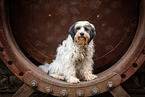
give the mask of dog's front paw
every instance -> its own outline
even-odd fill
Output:
[[[85,80],[89,81],[97,78],[97,75],[91,74],[89,74],[85,76]]]
[[[69,83],[79,83],[81,81],[79,79],[73,76],[72,76],[68,78],[67,81]]]
[[[64,76],[61,76],[57,74],[48,74],[52,77],[60,80],[64,80],[65,79]]]

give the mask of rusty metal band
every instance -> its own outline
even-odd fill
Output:
[[[10,25],[9,22],[7,6],[7,0],[2,0],[2,8],[1,19],[2,23],[0,31],[0,46],[1,48],[0,55],[2,59],[10,70],[20,79],[30,86],[43,92],[57,96],[73,96],[71,97],[80,96],[90,96],[102,93],[110,90],[110,89],[115,87],[119,85],[129,78],[141,65],[145,59],[145,55],[141,53],[144,48],[145,44],[145,1],[143,0],[141,1],[140,16],[138,27],[136,34],[132,43],[129,48],[121,59],[111,67],[108,69],[98,74],[98,79],[96,79],[92,81],[85,81],[78,84],[70,84],[66,82],[57,80],[50,77],[45,73],[43,72],[29,60],[27,58],[22,52],[16,42],[11,31]],[[137,66],[132,65],[137,63]],[[124,79],[123,74],[126,76]],[[130,72],[132,73],[127,73]]]

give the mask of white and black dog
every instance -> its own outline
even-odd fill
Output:
[[[81,81],[79,80],[83,78],[83,79],[88,81],[97,78],[97,76],[93,74],[92,73],[94,61],[93,60],[94,49],[94,45],[93,38],[94,38],[96,34],[94,25],[90,23],[87,21],[79,21],[70,27],[69,32],[70,33],[67,38],[67,39],[63,41],[63,42],[57,49],[57,53],[56,58],[51,64],[45,63],[44,65],[40,65],[39,68],[48,73],[49,71],[49,75],[57,79],[65,80],[70,83],[77,83]]]

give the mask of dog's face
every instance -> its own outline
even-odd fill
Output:
[[[70,27],[69,32],[71,35],[71,36],[75,42],[79,44],[80,45],[84,45],[88,43],[94,38],[96,34],[94,25],[90,23],[87,21],[79,21],[77,22],[73,25]]]

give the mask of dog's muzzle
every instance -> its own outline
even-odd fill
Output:
[[[80,34],[82,38],[84,34],[84,33],[82,31]]]
[[[75,34],[75,40],[74,38],[75,42],[76,42],[80,45],[84,45],[88,43],[90,37],[86,34],[88,33],[81,32],[77,32],[76,36]]]

